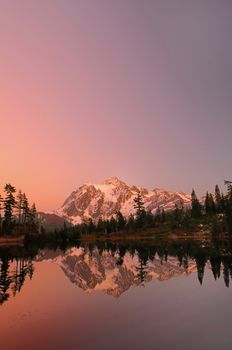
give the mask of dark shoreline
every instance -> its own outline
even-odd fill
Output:
[[[84,234],[78,237],[68,238],[63,240],[52,235],[31,235],[29,236],[23,235],[11,237],[6,235],[0,237],[0,247],[17,246],[29,246],[36,244],[52,244],[56,245],[63,244],[67,244],[69,245],[79,243],[86,244],[84,243],[105,242],[125,242],[129,241],[150,242],[157,242],[161,241],[168,244],[168,242],[175,241],[201,241],[210,242],[215,239],[210,233],[202,232],[195,232],[173,231],[168,233],[164,232],[157,233],[152,230],[146,231],[140,232],[121,232],[106,234]],[[231,236],[226,233],[218,235],[216,238],[217,241],[229,241]]]

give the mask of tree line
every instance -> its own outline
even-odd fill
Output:
[[[131,214],[127,218],[119,211],[108,220],[101,218],[95,223],[91,218],[84,219],[82,223],[74,226],[68,225],[65,220],[62,228],[49,233],[42,226],[34,202],[30,207],[26,194],[19,190],[17,194],[15,188],[10,184],[6,184],[4,188],[3,195],[0,194],[0,235],[17,235],[21,234],[35,238],[57,240],[78,239],[81,235],[96,234],[101,234],[108,235],[112,233],[125,232],[135,232],[142,229],[142,230],[157,228],[157,232],[170,232],[170,230],[193,231],[197,231],[200,227],[204,226],[211,230],[212,235],[216,237],[219,234],[224,232],[232,235],[232,182],[226,181],[227,191],[225,196],[216,184],[214,194],[207,192],[203,202],[199,200],[193,188],[191,195],[191,204],[186,206],[181,199],[171,211],[165,211],[164,207],[158,207],[154,213],[150,210],[145,208],[142,196],[139,192],[134,199],[134,205],[135,213]],[[35,235],[35,233],[40,233],[40,235]]]
[[[4,190],[2,196],[0,193],[0,235],[14,235],[25,234],[29,232],[38,232],[39,223],[35,203],[30,206],[28,199],[25,193],[23,193],[20,189],[17,194],[15,187],[8,183],[5,185]]]

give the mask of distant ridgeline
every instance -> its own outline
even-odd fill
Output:
[[[0,233],[2,237],[3,235],[16,237],[14,236],[24,235],[27,233],[39,233],[39,225],[38,216],[36,211],[36,207],[34,203],[30,206],[27,198],[25,193],[23,193],[20,189],[15,196],[16,190],[11,184],[6,184],[4,188],[3,195],[0,194]]]

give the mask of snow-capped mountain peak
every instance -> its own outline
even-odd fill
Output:
[[[126,185],[125,182],[121,181],[120,179],[115,176],[111,177],[105,180],[103,183],[107,185],[111,185],[115,186]]]
[[[181,192],[171,192],[163,189],[157,188],[153,190],[148,190],[144,188],[133,185],[133,186],[128,185],[116,177],[111,177],[100,184],[88,183],[81,186],[76,190],[72,192],[61,207],[54,213],[75,224],[80,223],[85,220],[90,218],[96,222],[99,218],[105,219],[109,219],[116,214],[117,211],[121,211],[124,216],[127,217],[131,214],[134,214],[134,199],[137,194],[140,193],[144,202],[145,209],[155,213],[158,207],[170,210],[174,208],[176,203],[178,205],[182,203],[186,205],[190,202],[191,198],[189,195]]]

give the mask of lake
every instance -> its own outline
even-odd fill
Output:
[[[82,243],[75,246],[40,246],[0,248],[0,329],[1,349],[7,350],[20,349],[81,349],[85,350],[152,349],[232,349],[232,295],[230,285],[232,273],[232,257],[231,241],[216,242],[180,240],[171,242],[135,241]]]

